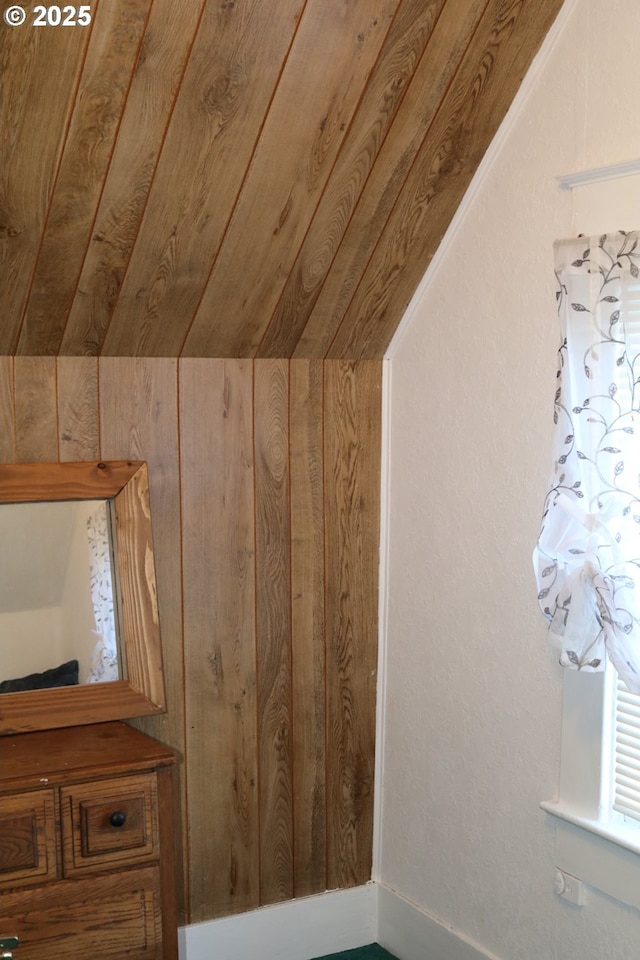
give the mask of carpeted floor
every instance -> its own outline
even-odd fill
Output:
[[[316,960],[397,960],[389,952],[377,944],[371,944],[366,946],[336,954],[329,955],[321,958],[316,958]]]

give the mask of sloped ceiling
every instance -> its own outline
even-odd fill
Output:
[[[0,354],[345,358],[381,357],[562,0],[93,0],[87,7],[49,7],[48,24],[2,25],[1,37],[0,346]]]

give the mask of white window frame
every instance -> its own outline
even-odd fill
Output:
[[[609,747],[612,718],[612,693],[616,672],[609,665],[604,673],[584,673],[563,669],[563,696],[560,773],[558,799],[541,802],[541,807],[557,819],[556,864],[558,868],[610,896],[640,910],[640,834],[617,822],[602,811],[607,807],[610,763]],[[634,159],[631,163],[599,168],[574,176],[557,178],[561,187],[572,191],[572,234],[596,235],[620,228],[637,230],[637,223],[629,223],[629,214],[640,209],[640,162]]]
[[[563,670],[563,696],[560,773],[558,799],[542,801],[542,809],[562,821],[557,833],[556,866],[561,870],[584,881],[602,892],[640,910],[640,825],[630,825],[610,812],[611,754],[614,691],[616,679],[615,671],[609,665],[603,673],[586,673],[570,670]]]

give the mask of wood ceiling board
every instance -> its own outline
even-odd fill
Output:
[[[50,355],[57,354],[87,248],[137,54],[145,26],[150,0],[111,0],[97,8],[69,130],[59,168],[33,279],[17,352],[28,355]],[[76,35],[81,27],[68,31]]]
[[[204,0],[154,0],[131,83],[115,147],[72,306],[61,343],[60,354],[96,355],[100,352],[139,228],[166,131],[202,12]]]
[[[362,100],[343,144],[321,200],[258,352],[261,357],[291,356],[304,329],[373,165],[414,72],[446,0],[404,0],[397,12],[372,75],[363,94]]]
[[[277,7],[262,0],[248,0],[242,3],[207,3],[167,133],[139,233],[105,340],[103,353],[113,355],[178,356],[232,212],[239,191],[295,29],[303,0],[279,0]]]
[[[323,356],[327,353],[401,190],[425,136],[459,67],[487,4],[487,0],[449,0],[436,25],[413,76],[388,136],[383,144],[338,250],[315,301],[305,329],[294,352],[294,356]]]
[[[352,5],[340,0],[310,0],[305,10],[273,100],[240,197],[183,350],[184,356],[254,356],[295,259],[371,72],[374,67],[399,0],[364,0]]]
[[[560,0],[505,0],[501,15],[529,25],[486,49],[505,64],[490,67],[487,90],[478,91],[484,119],[460,118],[461,103],[448,89],[453,77],[472,86],[458,95],[472,103],[482,64],[477,59],[474,71],[458,67],[479,11],[496,0],[305,0],[247,0],[223,2],[155,0],[94,2],[91,28],[5,29],[2,40],[0,244],[4,280],[0,286],[0,354],[170,356],[198,354],[304,358],[381,356],[458,205],[521,76],[560,6]],[[127,56],[111,28],[119,13],[135,19],[141,46],[130,37]],[[455,158],[441,138],[455,138]],[[446,110],[459,111],[448,124]]]
[[[383,354],[424,272],[435,252],[480,162],[514,97],[533,56],[558,12],[563,0],[542,0],[534,5],[523,0],[492,0],[452,86],[443,103],[413,168],[327,355],[330,359],[341,357],[373,358]]]
[[[8,28],[3,24],[0,54],[0,260],[2,279],[0,286],[0,354],[14,354],[20,333],[20,327],[57,169],[72,108],[76,86],[90,32],[89,28],[57,29]]]

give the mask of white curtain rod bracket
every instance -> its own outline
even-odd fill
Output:
[[[570,190],[576,187],[588,185],[593,183],[615,179],[633,175],[640,174],[640,157],[624,162],[590,169],[557,177],[557,181],[561,189]]]

